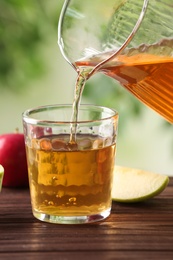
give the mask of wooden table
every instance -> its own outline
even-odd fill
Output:
[[[82,225],[62,225],[45,223],[37,220],[32,216],[30,201],[29,190],[19,190],[3,188],[0,197],[0,259],[4,260],[8,259],[12,260],[16,259],[28,260],[46,259],[50,260],[55,259],[61,260],[72,259],[128,259],[147,259],[165,259],[163,260],[173,259],[173,178],[171,178],[169,185],[163,193],[156,197],[143,203],[127,204],[113,203],[112,215],[104,221],[98,223]]]

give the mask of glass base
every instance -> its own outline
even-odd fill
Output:
[[[95,222],[103,220],[109,216],[110,215],[111,209],[109,209],[105,211],[98,214],[91,215],[85,216],[63,216],[51,215],[40,213],[34,211],[33,213],[34,217],[40,220],[41,221],[58,224],[83,224]]]

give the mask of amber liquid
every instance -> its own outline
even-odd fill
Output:
[[[137,54],[129,57],[125,56],[120,56],[115,60],[101,68],[100,71],[111,77],[115,79],[141,101],[156,111],[161,115],[167,120],[173,124],[173,58],[165,57],[161,57],[148,54]],[[77,67],[94,67],[96,64],[91,60],[88,61],[76,62]]]
[[[111,208],[111,199],[112,177],[114,164],[115,144],[110,146],[105,146],[104,141],[101,137],[88,135],[77,135],[76,140],[77,148],[73,151],[69,145],[69,135],[60,135],[56,136],[46,136],[46,138],[32,139],[32,146],[27,146],[28,161],[29,177],[33,212],[57,216],[78,216],[98,214]]]

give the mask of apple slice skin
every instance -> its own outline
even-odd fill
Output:
[[[0,191],[1,193],[2,183],[2,182],[4,174],[4,169],[2,165],[0,165]]]
[[[169,178],[167,178],[164,183],[162,187],[161,186],[160,190],[157,191],[149,194],[147,196],[143,196],[139,198],[129,198],[131,199],[123,198],[125,199],[117,198],[112,198],[113,201],[124,203],[134,203],[145,201],[158,195],[165,189],[169,182]]]
[[[29,186],[28,181],[28,175],[27,164],[25,146],[24,139],[24,135],[21,133],[14,133],[10,134],[11,133],[7,134],[0,135],[0,163],[4,168],[4,175],[3,179],[2,186],[7,187],[15,187],[13,188],[22,187],[27,187]]]
[[[116,171],[118,172],[117,174],[124,174],[128,175],[128,173],[133,172],[135,179],[135,174],[137,178],[141,178],[141,182],[142,180],[142,179],[145,174],[150,175],[148,174],[155,176],[157,175],[158,178],[162,178],[162,180],[161,184],[158,189],[152,191],[147,193],[147,195],[145,195],[137,197],[137,195],[131,196],[131,197],[127,195],[128,196],[120,196],[122,195],[115,196],[115,194],[112,194],[112,200],[117,202],[126,203],[130,203],[141,202],[147,200],[156,196],[160,194],[167,186],[169,182],[169,177],[165,175],[158,174],[137,169],[133,169],[125,167],[120,166],[116,166],[114,172],[115,170],[114,175]],[[135,181],[133,184],[133,188],[135,189]],[[126,182],[124,186],[129,185]],[[126,189],[125,186],[124,189]],[[116,181],[115,179],[114,182]],[[139,188],[138,186],[137,189]]]

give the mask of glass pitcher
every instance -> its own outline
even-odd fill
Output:
[[[106,0],[108,1],[94,0],[81,1],[75,0],[66,0],[61,12],[58,30],[58,41],[62,54],[78,73],[82,70],[89,70],[88,78],[96,72],[101,72],[113,78],[133,94],[141,101],[156,111],[172,124],[173,122],[173,0]]]

